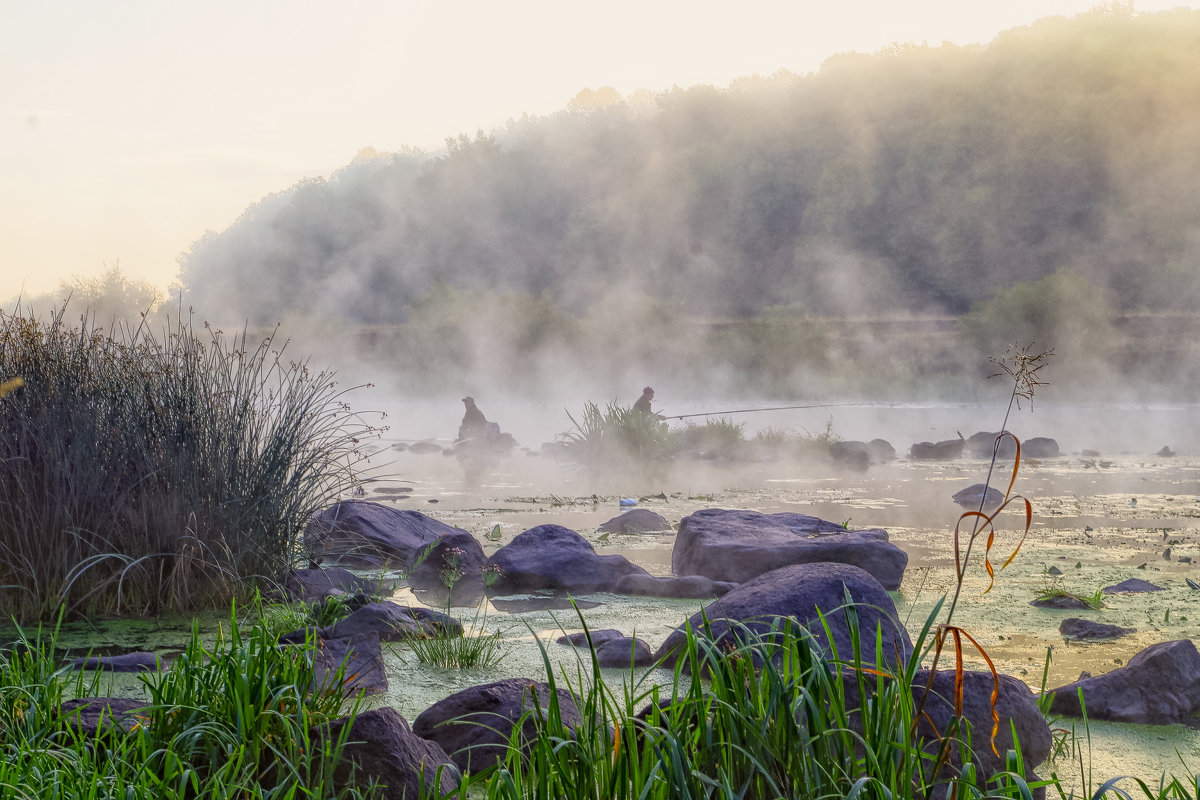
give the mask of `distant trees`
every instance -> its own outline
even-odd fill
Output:
[[[21,298],[21,306],[39,312],[48,312],[52,309],[63,310],[70,316],[87,314],[93,326],[107,327],[114,323],[132,323],[135,328],[143,319],[155,316],[166,310],[164,307],[168,298],[161,289],[147,281],[130,278],[122,272],[118,264],[107,266],[99,276],[92,278],[77,276],[62,282],[57,290],[33,297]]]
[[[1084,317],[1145,311],[1195,311],[1200,304],[1200,149],[1200,12],[1183,10],[1136,16],[1127,5],[1113,4],[1071,19],[1053,18],[1006,32],[985,47],[907,45],[832,58],[815,74],[745,78],[724,90],[701,86],[624,99],[608,87],[582,90],[560,114],[511,122],[506,129],[453,137],[438,157],[411,151],[389,156],[367,151],[327,180],[310,180],[258,202],[227,230],[202,238],[180,262],[189,299],[203,315],[267,325],[297,311],[360,324],[407,325],[450,289],[477,298],[526,297],[584,325],[599,305],[624,296],[644,298],[694,320],[762,320],[767,340],[798,327],[770,319],[769,309],[786,308],[795,319],[972,313],[966,327],[979,347],[1009,320],[1037,327],[1033,310],[1054,296],[1069,316],[1054,331],[1068,337]],[[790,369],[772,362],[783,383]],[[786,350],[799,359],[808,345]]]

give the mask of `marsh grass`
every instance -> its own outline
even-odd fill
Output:
[[[667,686],[656,669],[630,676],[616,688],[604,679],[593,655],[582,656],[574,673],[555,676],[542,649],[551,685],[547,704],[526,714],[539,734],[525,742],[527,726],[516,725],[506,762],[468,778],[459,795],[510,800],[518,798],[729,798],[912,797],[1026,797],[1036,785],[1026,781],[1018,752],[1009,759],[1013,770],[988,783],[969,769],[953,774],[938,770],[939,749],[923,750],[911,743],[910,728],[916,713],[911,687],[917,659],[892,671],[863,666],[884,661],[875,644],[875,659],[860,657],[863,648],[871,650],[874,636],[854,637],[854,653],[827,654],[807,631],[785,621],[763,632],[744,628],[734,639],[716,644],[708,631],[689,631]],[[567,689],[583,721],[573,730],[565,727],[556,689]],[[962,752],[971,752],[965,730],[956,741]]]
[[[18,646],[0,653],[0,797],[54,798],[363,797],[366,792],[338,786],[333,777],[347,739],[321,736],[323,724],[358,709],[358,698],[347,699],[343,690],[344,668],[337,669],[326,683],[314,684],[313,645],[278,648],[271,632],[260,625],[243,632],[232,620],[228,634],[220,633],[213,644],[204,645],[196,628],[182,655],[166,671],[141,677],[147,704],[122,725],[107,724],[94,734],[85,734],[78,724],[78,711],[62,711],[63,700],[100,695],[102,672],[73,672],[55,662],[55,631],[19,635]]]
[[[449,669],[489,669],[495,667],[503,660],[507,651],[502,643],[503,631],[497,630],[490,632],[486,631],[486,611],[477,610],[476,614],[461,636],[436,636],[428,638],[411,640],[410,645],[418,660],[422,663]]]
[[[684,427],[673,432],[675,454],[701,454],[707,456],[731,459],[739,456],[746,442],[743,424],[735,423],[725,417],[705,418],[704,424],[686,423]]]
[[[632,469],[644,473],[653,473],[671,458],[673,451],[673,439],[667,425],[655,416],[610,402],[602,409],[597,403],[587,402],[579,419],[567,413],[573,429],[557,435],[557,440],[563,444],[568,459],[596,479],[612,472],[624,472]]]
[[[100,330],[85,317],[78,326],[67,325],[60,312],[46,320],[0,312],[0,376],[19,376],[24,384],[0,400],[0,614],[21,620],[52,619],[64,604],[72,615],[140,614],[219,607],[235,596],[278,579],[298,555],[298,535],[310,513],[352,484],[360,439],[376,431],[349,411],[330,373],[312,373],[304,362],[289,361],[271,336],[256,342],[206,329],[202,336],[181,321],[157,337],[144,328]]]

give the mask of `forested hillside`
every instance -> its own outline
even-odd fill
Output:
[[[207,316],[264,325],[296,313],[362,325],[403,326],[439,310],[503,297],[511,311],[567,332],[577,321],[607,314],[616,302],[692,320],[798,320],[972,314],[977,326],[992,320],[1001,330],[975,332],[981,349],[1028,332],[1005,330],[1005,320],[1032,316],[1013,298],[1055,303],[1049,335],[1086,340],[1121,315],[1197,311],[1200,296],[1200,12],[1181,10],[1139,16],[1116,4],[1072,19],[1052,18],[1002,34],[985,47],[899,45],[886,52],[831,57],[815,74],[744,78],[725,88],[695,87],[622,99],[614,91],[584,92],[556,116],[515,120],[505,129],[452,139],[443,155],[365,153],[329,179],[306,181],[252,205],[230,229],[200,239],[180,261],[190,303]],[[1059,315],[1086,317],[1084,328],[1056,329]]]

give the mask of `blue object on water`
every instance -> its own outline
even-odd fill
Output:
[[[631,506],[636,505],[637,501],[636,498],[622,498],[620,501],[620,506]]]

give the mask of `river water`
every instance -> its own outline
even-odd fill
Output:
[[[821,459],[759,458],[750,461],[692,460],[653,475],[607,475],[603,481],[541,454],[541,443],[570,428],[566,405],[491,403],[479,397],[480,407],[523,445],[488,471],[468,477],[454,458],[397,449],[416,440],[433,439],[447,444],[456,431],[462,404],[396,402],[387,407],[389,430],[375,443],[364,499],[414,510],[474,533],[489,553],[531,526],[553,522],[580,532],[602,554],[621,553],[654,574],[669,575],[674,533],[604,537],[596,528],[622,511],[621,498],[632,498],[674,524],[703,507],[810,513],[854,528],[881,527],[911,556],[905,580],[892,597],[913,632],[954,585],[953,534],[960,510],[950,495],[986,477],[987,461],[915,462],[905,457],[912,442],[944,440],[1000,427],[1004,408],[963,405],[845,405],[728,415],[727,420],[744,424],[746,437],[767,429],[866,440],[884,437],[896,447],[899,459],[861,472],[844,471]],[[1037,691],[1050,653],[1047,687],[1062,686],[1086,670],[1096,675],[1113,669],[1150,644],[1174,639],[1200,639],[1200,593],[1187,586],[1187,577],[1200,578],[1200,419],[1197,406],[1056,406],[1040,403],[1014,413],[1008,427],[1023,438],[1048,435],[1060,441],[1062,457],[1023,463],[1013,491],[1030,499],[1035,513],[1032,528],[1011,566],[1000,572],[990,593],[979,548],[972,558],[955,622],[973,633],[1001,671],[1017,676]],[[489,670],[445,670],[421,664],[406,645],[388,649],[390,691],[370,702],[392,704],[410,721],[432,703],[461,688],[505,677],[545,677],[545,658],[558,674],[583,675],[578,651],[552,642],[565,631],[614,628],[658,646],[701,602],[598,594],[578,599],[596,604],[577,613],[570,610],[506,613],[485,602],[479,609],[454,609],[468,627],[502,631],[504,659]],[[1077,748],[1038,770],[1044,777],[1054,772],[1078,791],[1124,773],[1154,782],[1164,773],[1182,775],[1200,772],[1200,732],[1180,726],[1140,726],[1092,723],[1086,737],[1078,719],[1051,723],[1076,735]],[[1066,612],[1034,608],[1029,602],[1050,586],[1085,595],[1132,576],[1151,580],[1165,591],[1108,596],[1103,609]],[[1138,629],[1134,635],[1105,643],[1081,644],[1064,640],[1057,627],[1069,615]],[[771,402],[709,404],[698,401],[661,409],[669,415],[768,406]],[[997,566],[1020,541],[1020,515],[1000,523]],[[670,675],[639,672],[634,680],[667,682]],[[606,679],[616,684],[632,678],[621,671],[606,671]],[[403,603],[420,603],[404,588],[394,598]],[[499,525],[499,543],[486,537]]]

